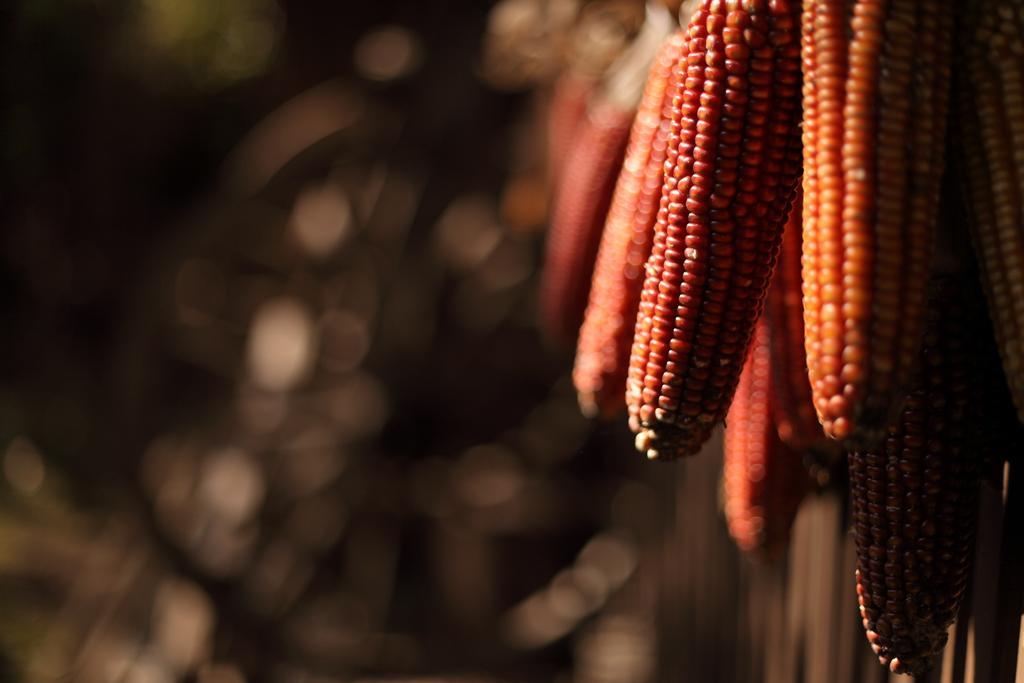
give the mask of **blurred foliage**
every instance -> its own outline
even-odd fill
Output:
[[[283,28],[278,7],[270,0],[139,0],[134,15],[126,27],[123,49],[126,60],[142,58],[148,62],[143,69],[173,76],[184,75],[193,86],[207,90],[225,86],[261,73],[269,66]]]

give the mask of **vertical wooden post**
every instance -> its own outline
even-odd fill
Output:
[[[1024,468],[1019,461],[1013,464],[1007,464],[1004,471],[1004,507],[999,567],[999,573],[992,680],[996,683],[1013,683],[1017,679],[1019,646],[1022,610],[1024,610]]]

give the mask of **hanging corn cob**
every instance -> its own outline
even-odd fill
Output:
[[[771,348],[766,322],[763,316],[758,322],[750,352],[742,371],[734,398],[726,420],[723,473],[725,513],[730,533],[740,549],[763,559],[770,559],[785,548],[796,512],[807,488],[807,476],[802,464],[800,455],[781,441],[772,420],[772,405],[775,401]]]
[[[633,113],[598,102],[589,111],[573,141],[558,184],[547,243],[541,286],[542,325],[551,336],[562,342],[569,342],[575,339],[585,308],[591,275],[602,227],[609,207],[616,176],[622,162]]]
[[[959,126],[957,139],[967,187],[973,239],[1004,366],[1020,419],[1024,422],[1024,5],[1018,0],[979,0],[963,4],[961,40],[962,52],[958,73]]]
[[[651,68],[641,103],[631,133],[625,161],[618,179],[599,248],[587,310],[580,333],[573,377],[584,414],[611,417],[622,409],[626,370],[645,263],[649,254],[660,194],[672,99],[675,87],[670,78],[687,40],[681,30],[667,39]]]
[[[828,435],[861,444],[877,440],[893,415],[909,377],[920,338],[923,305],[942,170],[949,81],[952,4],[919,0],[805,0],[802,27],[804,75],[804,299],[807,361],[815,408]]]
[[[801,227],[802,209],[799,192],[786,222],[776,269],[767,293],[765,313],[771,342],[774,421],[780,438],[790,447],[800,452],[827,456],[830,461],[839,455],[836,443],[826,438],[815,412],[808,377],[804,338],[801,274]]]
[[[696,453],[728,409],[774,264],[784,222],[800,173],[799,129],[800,85],[799,7],[784,0],[703,0],[687,25],[688,51],[680,63],[681,92],[674,104],[659,214],[638,313],[627,383],[627,402],[638,449],[652,459],[666,459]]]
[[[590,100],[587,115],[574,136],[557,185],[541,283],[541,324],[550,336],[567,343],[575,341],[586,306],[595,259],[616,180],[622,164],[635,110],[642,93],[643,77],[665,37],[669,35],[673,19],[663,7],[648,7],[646,23],[634,44],[613,66],[601,88]]]
[[[935,278],[926,313],[924,340],[912,386],[899,416],[877,448],[850,453],[850,475],[857,557],[857,591],[867,637],[881,662],[897,673],[923,674],[945,643],[947,626],[955,619],[969,571],[977,511],[976,495],[980,465],[985,449],[994,445],[987,433],[995,425],[986,414],[985,399],[996,387],[980,362],[979,326],[984,324],[979,301],[966,278]]]
[[[553,181],[560,176],[564,163],[572,148],[572,143],[581,126],[586,120],[588,102],[595,89],[595,82],[583,75],[569,71],[560,76],[553,85],[547,120],[547,160],[549,177]]]

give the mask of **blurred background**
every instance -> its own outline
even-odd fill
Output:
[[[0,278],[4,295],[0,390],[0,680],[170,682],[410,680],[451,681],[532,680],[645,681],[654,669],[653,583],[636,579],[646,555],[656,556],[662,502],[669,499],[634,462],[623,425],[590,425],[579,416],[568,376],[572,353],[545,343],[535,326],[536,276],[548,204],[542,115],[546,91],[581,8],[576,1],[493,4],[479,1],[175,0],[22,0],[0,6],[0,176]],[[594,50],[612,53],[635,31],[643,11],[635,2],[605,2],[590,30]]]

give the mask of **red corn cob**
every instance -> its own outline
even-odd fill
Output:
[[[639,109],[631,133],[624,164],[618,179],[599,248],[588,305],[579,337],[573,377],[583,412],[588,415],[612,416],[624,407],[623,397],[630,346],[643,276],[643,266],[649,254],[661,187],[674,85],[670,78],[686,42],[684,33],[678,30],[665,43],[652,65]]]
[[[866,444],[881,437],[909,380],[920,339],[925,283],[931,254],[941,175],[949,84],[952,4],[919,0],[804,0],[803,29],[804,97],[804,300],[807,360],[815,407],[827,435]]]
[[[807,477],[799,454],[782,442],[772,421],[772,405],[775,399],[772,372],[772,355],[766,321],[762,318],[757,325],[749,357],[744,365],[726,421],[723,472],[726,516],[730,533],[741,550],[767,560],[785,548],[793,521],[807,487]]]
[[[687,56],[679,62],[681,91],[674,102],[665,177],[655,235],[638,313],[627,383],[627,402],[638,449],[650,458],[670,458],[696,453],[728,409],[774,264],[785,219],[800,173],[799,129],[800,67],[798,7],[785,0],[704,0],[694,13],[687,28]]]
[[[958,61],[959,130],[957,135],[968,192],[972,236],[1003,362],[1017,408],[1019,419],[1024,422],[1024,277],[1024,4],[1018,1],[979,0],[962,5],[962,60]]]
[[[567,71],[554,83],[548,112],[547,127],[547,149],[549,177],[553,180],[559,178],[565,161],[570,150],[574,139],[586,117],[588,102],[595,88],[593,79]]]
[[[857,590],[867,637],[883,665],[898,673],[923,674],[946,641],[946,630],[956,615],[969,572],[977,510],[976,495],[980,463],[985,450],[993,445],[985,427],[992,425],[982,404],[994,389],[989,377],[983,375],[978,330],[984,323],[979,313],[980,301],[965,278],[936,279],[927,306],[924,340],[912,386],[899,416],[879,446],[850,454],[850,473],[853,517],[858,559]]]
[[[647,5],[643,26],[628,50],[621,55],[603,77],[600,90],[591,99],[587,116],[576,135],[558,183],[541,282],[541,324],[551,336],[565,343],[574,342],[586,307],[596,255],[616,180],[621,168],[635,110],[641,99],[644,78],[658,50],[672,29],[672,18],[664,9],[654,5]]]
[[[632,113],[602,102],[595,102],[573,140],[556,192],[541,282],[541,321],[544,328],[555,339],[568,343],[575,340],[584,313],[601,232],[609,207],[616,178],[621,167],[633,117]]]
[[[785,226],[778,262],[767,294],[765,311],[771,343],[774,420],[781,440],[795,450],[802,452],[813,451],[831,454],[836,453],[836,444],[826,438],[815,412],[808,376],[804,339],[804,325],[801,282],[802,207],[799,191]]]

